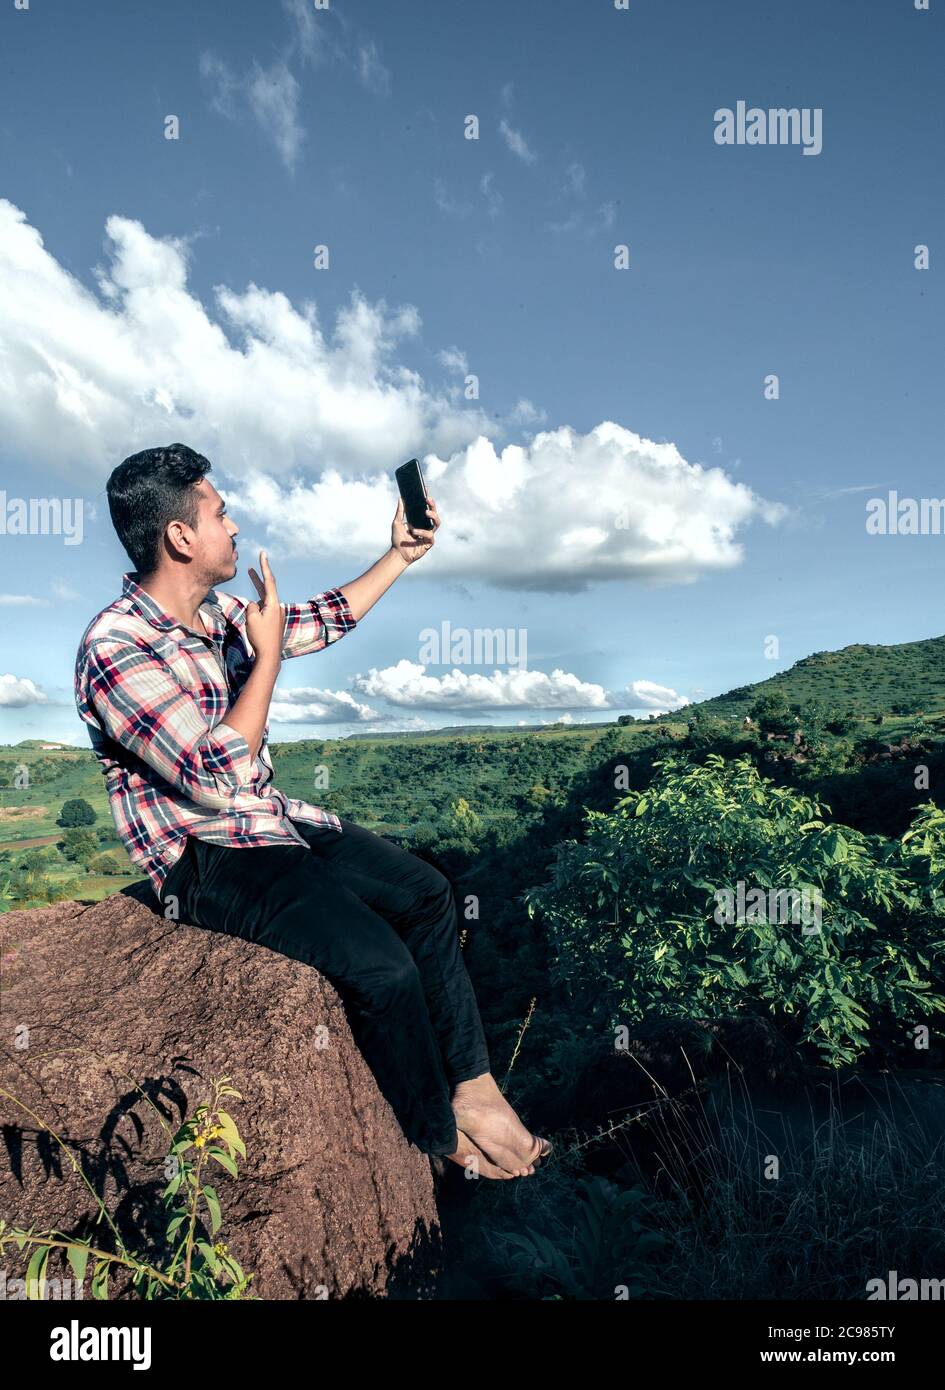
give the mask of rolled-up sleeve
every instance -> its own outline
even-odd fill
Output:
[[[332,588],[317,595],[302,604],[286,604],[286,617],[283,636],[282,653],[283,659],[304,655],[321,649],[338,640],[357,625],[342,588]]]
[[[222,722],[210,729],[190,690],[183,686],[168,665],[146,647],[131,640],[109,638],[92,641],[86,653],[83,683],[86,702],[107,735],[159,774],[161,778],[198,805],[214,809],[227,809],[236,797],[252,788],[254,760],[245,737]]]

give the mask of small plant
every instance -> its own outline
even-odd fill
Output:
[[[134,1271],[132,1283],[146,1300],[175,1300],[190,1299],[229,1300],[242,1299],[253,1275],[246,1275],[223,1242],[215,1239],[222,1223],[218,1192],[203,1179],[211,1158],[235,1178],[238,1174],[234,1151],[244,1158],[247,1151],[231,1115],[220,1106],[225,1095],[242,1099],[239,1092],[227,1085],[228,1076],[211,1080],[212,1095],[174,1134],[164,1167],[172,1175],[161,1196],[167,1210],[165,1259],[153,1264],[128,1249],[100,1198],[79,1170],[100,1208],[95,1224],[106,1218],[118,1249],[112,1253],[59,1231],[39,1232],[32,1228],[12,1227],[0,1219],[0,1252],[13,1243],[21,1251],[31,1249],[26,1276],[27,1296],[31,1299],[44,1299],[46,1268],[51,1250],[63,1250],[78,1283],[83,1282],[90,1259],[94,1262],[90,1289],[94,1298],[107,1300],[110,1271],[116,1264]],[[50,1130],[53,1136],[76,1165],[61,1139]]]

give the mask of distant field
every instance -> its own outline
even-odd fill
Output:
[[[619,747],[628,754],[685,740],[691,710],[698,709],[720,721],[731,753],[752,741],[742,730],[743,718],[760,693],[778,689],[798,707],[814,702],[852,717],[851,740],[900,740],[910,732],[920,711],[939,742],[945,732],[945,636],[887,647],[854,645],[835,652],[815,653],[762,683],[740,687],[656,721],[637,721],[617,730],[614,723],[503,727],[466,726],[425,733],[362,735],[348,739],[310,739],[270,745],[277,786],[284,792],[383,833],[428,840],[468,834],[474,827],[517,828],[549,804],[562,805],[573,785]],[[115,835],[103,779],[91,748],[42,749],[40,739],[0,749],[0,781],[12,782],[15,765],[25,763],[31,772],[29,787],[0,786],[0,850],[14,854],[57,841],[63,832],[55,823],[66,799],[84,798],[97,814],[94,828],[111,832],[100,848],[124,855]],[[83,879],[82,897],[105,896],[142,877],[129,866],[127,877],[89,876]]]

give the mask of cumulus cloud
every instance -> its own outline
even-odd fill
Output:
[[[269,721],[276,723],[327,723],[356,721],[361,722],[375,720],[380,716],[367,705],[356,700],[350,693],[343,691],[338,692],[303,687],[285,690],[278,689],[270,706]]]
[[[418,335],[420,322],[416,307],[369,303],[355,289],[336,317],[333,334],[322,330],[314,301],[295,308],[285,295],[251,284],[241,293],[219,284],[214,291],[216,318],[186,286],[191,247],[185,238],[152,238],[136,220],[112,215],[106,223],[108,266],[96,268],[99,298],[51,256],[21,210],[0,198],[0,426],[6,446],[72,477],[83,468],[91,481],[135,449],[183,438],[235,477],[256,470],[277,474],[302,466],[316,473],[328,463],[351,473],[376,472],[415,454],[418,439],[450,452],[472,439],[488,422],[478,407],[457,410],[447,392],[428,389],[419,375],[396,362],[398,342]]]
[[[520,708],[573,710],[577,709],[604,710],[628,707],[674,709],[689,702],[671,689],[645,680],[636,681],[623,692],[611,694],[598,684],[581,680],[575,675],[556,667],[550,674],[536,670],[494,670],[491,675],[464,671],[456,667],[442,675],[429,675],[424,665],[404,659],[389,667],[371,670],[354,678],[351,686],[360,693],[382,699],[393,705],[442,710],[470,709],[479,710]]]
[[[0,707],[13,708],[20,708],[31,705],[44,705],[50,703],[48,697],[31,679],[8,674],[0,674]]]
[[[738,532],[756,518],[775,525],[785,509],[766,502],[743,483],[733,481],[721,468],[687,463],[674,444],[649,441],[613,422],[605,422],[583,435],[568,427],[538,433],[527,446],[509,445],[498,451],[485,435],[445,459],[434,453],[423,457],[424,473],[445,525],[437,538],[436,579],[478,579],[501,587],[545,591],[581,591],[593,582],[633,578],[656,582],[691,582],[704,573],[736,567],[744,555]],[[323,550],[362,550],[381,533],[397,499],[387,474],[361,480],[345,479],[338,470],[329,470],[317,483],[282,486],[269,478],[238,487],[228,499],[233,509],[268,527],[272,545],[304,555],[315,533]]]
[[[635,680],[623,692],[615,693],[611,696],[611,705],[615,708],[637,708],[657,710],[661,712],[676,710],[690,703],[688,698],[679,694],[671,688],[646,680]]]
[[[422,325],[416,306],[368,302],[355,288],[326,333],[313,300],[296,307],[285,294],[251,284],[242,292],[218,284],[214,289],[215,317],[187,287],[191,243],[185,238],[154,238],[135,220],[112,215],[106,222],[108,265],[96,268],[98,296],[54,260],[21,210],[0,198],[0,429],[8,449],[75,478],[82,468],[95,483],[123,457],[146,446],[181,439],[210,456],[238,524],[262,532],[274,558],[310,554],[314,542],[326,555],[373,558],[388,532],[396,501],[393,467],[417,454],[445,524],[424,572],[440,581],[479,580],[507,588],[579,591],[594,582],[635,578],[653,582],[686,582],[741,562],[743,528],[756,519],[775,524],[785,512],[722,470],[685,461],[674,444],[648,440],[611,420],[581,434],[567,425],[537,433],[525,445],[495,443],[489,433],[530,425],[544,416],[530,401],[520,399],[505,420],[490,420],[477,405],[455,401],[456,385],[431,386],[397,359],[400,343],[418,338]],[[446,372],[462,365],[450,348]]]

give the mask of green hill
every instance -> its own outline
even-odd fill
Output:
[[[802,704],[817,701],[857,715],[884,714],[945,713],[945,635],[917,641],[887,646],[856,644],[834,651],[816,652],[796,662],[792,667],[763,681],[738,687],[699,704],[706,713],[728,718],[742,718],[759,695],[771,691],[781,691],[791,703]]]

